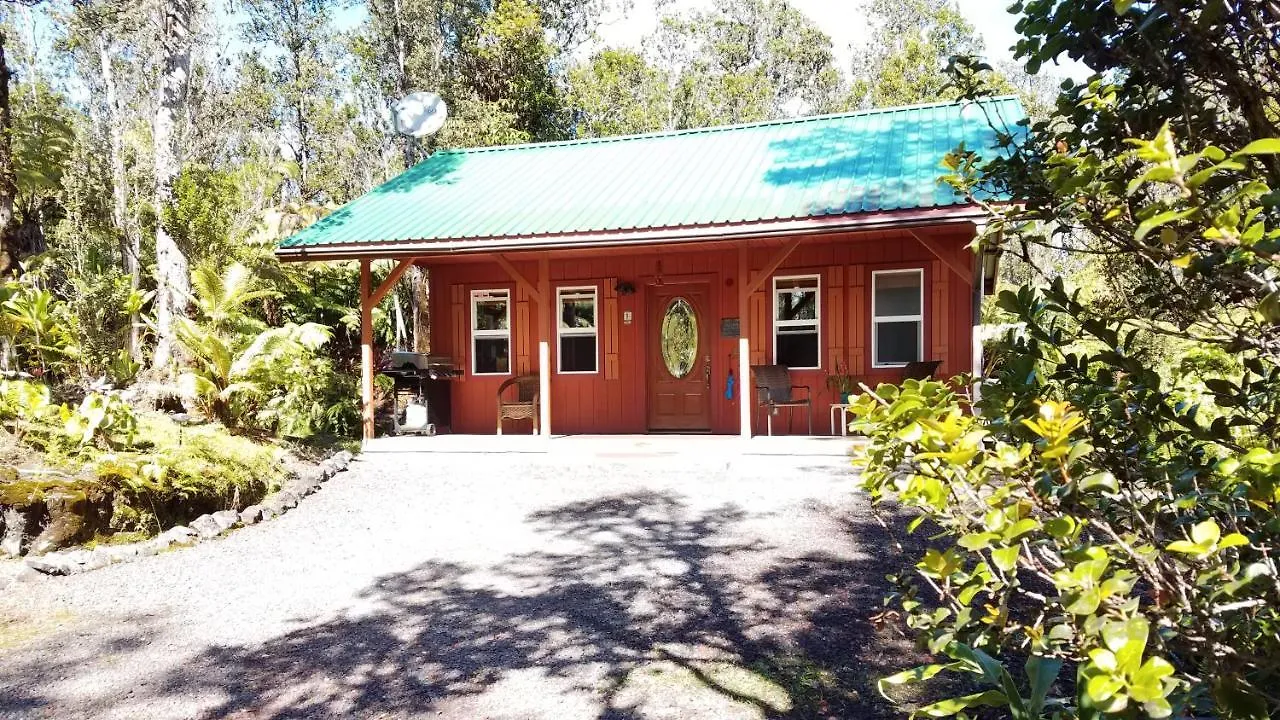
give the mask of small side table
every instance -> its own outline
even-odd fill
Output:
[[[830,427],[831,435],[834,436],[836,423],[840,422],[840,435],[847,438],[848,430],[848,423],[845,415],[852,405],[848,403],[834,403],[830,405]]]

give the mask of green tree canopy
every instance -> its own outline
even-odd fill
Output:
[[[589,61],[573,66],[568,73],[568,104],[573,113],[576,135],[583,137],[600,137],[656,131],[670,127],[672,116],[672,91],[667,77],[662,71],[648,63],[640,53],[623,49],[607,49],[594,54]]]

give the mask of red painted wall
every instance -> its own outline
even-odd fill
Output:
[[[719,338],[720,319],[738,316],[738,246],[726,243],[723,249],[682,250],[676,247],[600,251],[591,257],[550,255],[550,304],[554,305],[557,287],[594,285],[598,288],[599,372],[590,376],[557,374],[555,323],[551,335],[552,432],[556,434],[642,433],[646,431],[645,344],[648,340],[645,285],[660,274],[666,284],[703,276],[711,281],[712,391],[712,432],[737,433],[738,407],[744,385],[739,377],[734,400],[723,397],[729,369],[737,373],[737,338]],[[793,382],[813,388],[815,434],[828,434],[830,397],[824,379],[839,357],[867,385],[898,380],[901,370],[871,368],[871,273],[876,270],[924,268],[924,357],[943,361],[942,376],[970,371],[973,287],[918,240],[903,231],[805,239],[772,275],[821,275],[822,370],[793,372]],[[512,290],[512,356],[515,373],[538,372],[538,314],[545,311],[492,258],[429,264],[433,354],[451,356],[467,374],[453,385],[453,432],[495,433],[497,391],[505,376],[472,376],[470,355],[470,290],[506,288]],[[771,280],[767,278],[750,298],[750,318],[742,318],[743,331],[749,333],[753,365],[772,362]],[[974,267],[973,254],[965,247],[973,235],[952,230],[915,230],[962,268]],[[749,246],[749,265],[753,276],[770,264],[785,242],[769,241]],[[537,288],[539,263],[532,257],[507,254],[515,270]],[[797,413],[793,427],[787,429],[784,414],[775,418],[774,434],[806,432],[802,413]],[[620,296],[614,289],[619,280],[633,283],[636,293]],[[503,432],[529,432],[531,424],[508,421]],[[753,411],[756,432],[764,433],[763,415]],[[630,325],[622,321],[627,311],[633,313]]]

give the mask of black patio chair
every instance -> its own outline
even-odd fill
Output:
[[[783,365],[761,365],[750,367],[753,373],[758,405],[766,409],[766,418],[767,434],[772,436],[772,416],[776,413],[778,408],[786,408],[788,412],[788,427],[790,427],[794,409],[798,407],[805,407],[808,423],[808,434],[813,435],[811,392],[809,386],[793,385],[791,379],[789,369]],[[804,390],[804,398],[796,397],[795,391]]]

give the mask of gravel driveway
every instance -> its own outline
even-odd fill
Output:
[[[77,576],[16,582],[0,598],[0,717],[97,718],[440,718],[479,719],[876,717],[896,715],[874,691],[874,679],[915,660],[895,632],[872,627],[887,573],[900,561],[857,494],[841,458],[770,457],[731,462],[704,455],[569,460],[552,455],[447,455],[404,452],[365,455],[290,514],[204,544]]]

